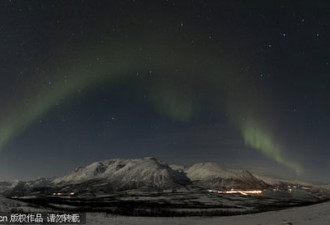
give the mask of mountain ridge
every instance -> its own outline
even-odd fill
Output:
[[[189,167],[174,165],[169,166],[166,162],[161,161],[153,157],[144,157],[146,158],[128,159],[110,159],[91,163],[83,167],[77,167],[70,173],[64,176],[53,179],[47,178],[43,178],[30,181],[18,181],[14,183],[4,191],[5,195],[10,196],[17,196],[35,193],[39,194],[60,193],[101,193],[101,194],[132,190],[145,191],[184,190],[195,188],[223,190],[237,189],[240,190],[260,190],[274,187],[277,185],[274,180],[267,179],[275,182],[268,182],[265,178],[253,174],[247,170],[238,170],[230,169],[214,162],[208,162],[196,163]],[[280,182],[281,187],[289,186],[291,183],[287,182],[287,184]]]

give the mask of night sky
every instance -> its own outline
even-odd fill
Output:
[[[153,156],[168,163],[190,165],[195,162],[208,161],[218,162],[232,168],[246,169],[264,174],[323,182],[330,182],[330,12],[330,1],[268,1],[174,0],[86,1],[2,0],[0,7],[0,179],[28,179],[44,176],[62,175],[71,171],[75,167],[110,158],[136,158]]]

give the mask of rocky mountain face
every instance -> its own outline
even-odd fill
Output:
[[[61,189],[68,187],[77,191],[82,191],[88,189],[91,191],[96,190],[105,192],[129,190],[135,189],[146,190],[162,190],[180,188],[191,182],[184,173],[172,169],[165,163],[151,157],[138,159],[116,159],[97,162],[91,164],[85,167],[76,168],[73,172],[63,177],[53,180],[51,184]]]
[[[110,193],[116,191],[136,190],[143,191],[154,191],[173,190],[179,188],[184,188],[186,185],[191,183],[190,179],[182,172],[171,169],[166,163],[151,157],[138,159],[115,159],[95,162],[85,167],[76,168],[73,172],[65,176],[43,182],[39,180],[29,181],[25,182],[21,181],[14,182],[10,188],[3,193],[7,196],[19,196],[29,194],[42,193],[40,194],[61,193],[96,193],[100,194],[105,193]]]
[[[187,190],[197,188],[207,189],[226,190],[234,189],[243,190],[249,190],[273,188],[279,187],[279,185],[271,184],[245,170],[235,170],[226,168],[216,163],[204,162],[206,163],[197,163],[188,168],[178,165],[174,165],[170,166],[166,163],[151,157],[137,159],[112,159],[93,163],[84,167],[77,168],[67,175],[53,179],[43,178],[30,181],[16,181],[11,184],[5,182],[1,192],[6,196],[22,196],[42,194],[52,194],[57,193],[68,194],[72,193],[77,194],[107,194],[122,191],[139,191],[146,192],[184,189]],[[288,188],[291,184],[285,184]]]
[[[219,165],[220,164],[207,162],[205,163],[198,163],[186,169],[185,168],[185,172],[192,182],[203,187],[221,190],[236,189],[249,190],[258,189],[262,189],[266,188],[270,186],[263,181],[257,178],[248,171],[246,170],[236,170],[228,169]]]
[[[17,180],[11,183],[12,184],[2,191],[2,195],[11,197],[14,196],[22,196],[34,194],[44,194],[49,192],[50,186],[50,182],[53,180],[50,178],[40,178],[35,180],[27,181],[21,181]]]

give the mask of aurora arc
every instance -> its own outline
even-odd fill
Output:
[[[71,50],[71,54],[64,56],[61,53],[57,58],[61,59],[53,65],[47,65],[45,70],[49,72],[48,77],[52,81],[52,85],[57,87],[51,87],[47,84],[48,80],[43,80],[44,85],[30,92],[23,93],[27,102],[20,101],[16,104],[11,104],[9,111],[0,121],[0,150],[15,137],[26,129],[36,121],[47,113],[59,103],[73,96],[97,86],[99,84],[106,82],[113,82],[119,79],[124,79],[130,76],[135,76],[136,72],[141,71],[146,71],[150,68],[162,68],[167,67],[162,60],[163,57],[170,59],[172,66],[180,62],[179,55],[175,55],[166,48],[167,43],[165,43],[162,53],[158,48],[155,52],[155,46],[151,45],[144,46],[146,52],[153,56],[156,60],[141,56],[140,54],[131,51],[136,48],[136,43],[131,42],[119,43],[118,39],[113,38],[104,45],[95,45],[91,48],[82,48],[79,46]],[[166,104],[175,98],[175,102],[164,114],[179,120],[189,120],[190,109],[184,109],[184,113],[173,109],[179,107],[183,102],[178,95],[178,91],[172,91],[173,95],[169,98],[164,99],[159,103],[158,99],[155,99],[155,107],[161,110],[165,109],[162,104]],[[153,94],[159,90],[152,89]],[[155,93],[160,97],[163,95]],[[63,76],[66,77],[64,82]],[[88,42],[87,46],[91,45]]]
[[[88,49],[82,48],[74,49],[73,53],[66,56],[60,55],[57,62],[46,66],[49,79],[52,80],[53,86],[43,85],[29,93],[24,93],[29,102],[21,102],[11,105],[10,109],[0,121],[0,150],[21,133],[49,112],[60,102],[66,101],[70,97],[91,89],[104,82],[114,82],[134,75],[139,71],[147,71],[151,68],[156,68],[159,74],[167,76],[174,80],[179,76],[183,79],[189,79],[195,72],[200,70],[204,71],[202,80],[216,92],[222,87],[227,86],[227,92],[235,92],[236,97],[229,97],[227,101],[238,103],[237,99],[246,92],[238,92],[231,88],[234,82],[232,77],[227,72],[233,70],[227,66],[235,64],[229,63],[218,57],[206,56],[193,66],[189,65],[188,61],[195,61],[192,57],[193,52],[172,40],[161,44],[161,48],[156,44],[137,43],[131,40],[125,43],[111,39],[106,46],[94,46]],[[245,111],[249,112],[249,107],[237,103],[235,107],[226,106],[232,115],[232,119],[240,131],[246,145],[256,150],[271,159],[294,170],[298,173],[302,171],[302,167],[297,163],[287,159],[283,153],[282,148],[276,145],[270,133],[256,122],[257,115],[251,116],[253,122],[241,121],[237,119],[237,112]],[[148,90],[153,100],[155,111],[176,120],[186,122],[191,119],[194,107],[187,98],[183,98],[180,89],[170,89],[158,79],[154,84],[154,88]],[[145,52],[141,53],[132,50],[142,45]],[[166,47],[173,45],[180,46],[175,52]],[[178,67],[185,71],[184,73],[175,72]],[[203,50],[199,50],[200,55],[207,55]],[[67,77],[65,82],[62,78],[65,73]],[[164,62],[163,58],[168,59]],[[237,73],[239,77],[243,77]]]

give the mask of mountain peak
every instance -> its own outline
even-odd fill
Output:
[[[227,189],[235,188],[236,189],[247,189],[262,188],[267,186],[267,184],[261,180],[257,178],[248,171],[246,170],[236,170],[228,169],[222,166],[217,163],[211,162],[205,162],[203,163],[197,163],[193,165],[189,168],[186,171],[187,176],[193,181],[197,182],[203,186],[207,186],[208,188]]]
[[[93,163],[84,167],[74,170],[71,174],[55,179],[52,183],[56,185],[76,184],[80,184],[94,180],[100,182],[110,184],[116,184],[116,187],[111,187],[115,189],[129,189],[141,187],[170,188],[178,187],[190,180],[185,175],[173,170],[165,163],[153,157],[146,157],[139,159],[111,159]]]

